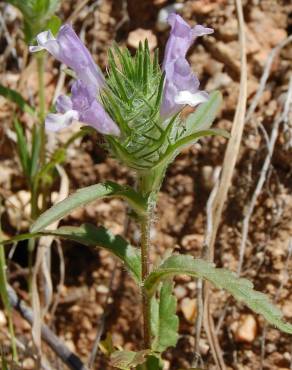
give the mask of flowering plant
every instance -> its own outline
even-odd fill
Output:
[[[168,166],[185,146],[192,144],[201,137],[220,134],[228,137],[226,131],[210,128],[221,103],[221,94],[215,91],[209,95],[204,91],[199,90],[199,82],[186,58],[186,53],[197,37],[213,33],[212,29],[198,25],[192,28],[178,15],[171,14],[168,20],[172,31],[167,43],[162,67],[159,66],[157,51],[152,58],[147,42],[141,43],[135,57],[131,56],[128,50],[121,50],[117,45],[110,49],[107,76],[104,76],[70,25],[62,26],[56,38],[49,30],[37,35],[37,45],[30,48],[33,53],[45,49],[57,59],[72,69],[76,77],[69,96],[60,95],[56,102],[56,112],[48,114],[45,121],[47,130],[57,131],[69,126],[74,120],[78,120],[103,134],[109,152],[124,164],[136,172],[137,188],[126,187],[112,182],[93,185],[79,190],[45,212],[32,225],[30,232],[22,238],[34,238],[44,235],[51,235],[80,242],[86,245],[103,247],[108,250],[121,260],[141,290],[143,319],[144,348],[137,352],[108,349],[111,365],[121,369],[161,369],[161,355],[169,346],[175,346],[178,339],[178,318],[176,314],[176,300],[172,292],[172,278],[177,274],[186,274],[209,281],[217,287],[225,289],[237,299],[242,300],[252,309],[261,314],[271,323],[286,332],[292,333],[292,326],[282,321],[280,312],[267,300],[266,296],[253,290],[252,284],[226,270],[218,268],[206,261],[179,254],[169,256],[156,266],[150,266],[150,230],[153,222],[157,196]],[[141,232],[140,249],[132,246],[127,241],[104,228],[86,224],[76,227],[61,227],[53,231],[45,228],[75,209],[99,198],[115,196],[122,198],[131,206],[139,223]],[[185,119],[180,114],[186,104],[198,108]]]

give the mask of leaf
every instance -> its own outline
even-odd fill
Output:
[[[111,356],[111,365],[119,369],[126,370],[128,370],[139,365],[144,363],[146,359],[146,356],[152,351],[148,350],[143,350],[138,352],[130,351],[115,351]]]
[[[49,19],[49,21],[47,23],[46,28],[50,30],[52,30],[51,31],[53,35],[57,35],[58,32],[62,24],[62,22],[60,18],[58,16],[54,15]]]
[[[21,164],[23,172],[27,179],[31,178],[30,177],[30,169],[29,171],[30,165],[30,160],[31,162],[30,155],[28,150],[28,146],[26,138],[22,126],[16,118],[14,121],[14,128],[16,133],[17,141],[17,150]]]
[[[214,128],[215,129],[208,129],[195,132],[190,135],[183,137],[177,141],[173,144],[169,146],[165,153],[161,156],[159,160],[155,165],[155,167],[160,166],[163,164],[167,164],[174,159],[175,156],[185,147],[196,142],[199,139],[203,137],[210,136],[215,136],[220,135],[224,137],[229,138],[229,134],[226,130],[222,129],[218,129]]]
[[[65,239],[69,239],[88,246],[99,247],[106,249],[112,253],[122,261],[128,270],[137,282],[140,282],[141,278],[141,270],[140,253],[138,249],[132,246],[124,239],[120,235],[115,236],[110,231],[103,227],[96,227],[90,224],[83,224],[82,226],[76,227],[67,226],[61,227],[55,230],[45,230],[41,232],[37,232],[18,235],[7,240],[0,240],[0,245],[10,244],[17,241],[20,241],[47,235],[56,236]]]
[[[221,268],[217,268],[212,264],[200,259],[195,259],[190,256],[175,255],[169,258],[157,269],[151,273],[145,281],[144,285],[150,297],[153,295],[160,281],[166,278],[179,274],[185,274],[196,277],[206,279],[217,287],[224,289],[234,296],[234,298],[245,303],[250,309],[257,313],[262,315],[268,322],[286,333],[292,334],[292,325],[283,321],[281,311],[271,303],[266,295],[253,289],[253,284],[249,281],[247,279],[239,278],[232,272]]]
[[[176,345],[178,338],[178,328],[179,322],[178,318],[176,314],[176,299],[172,292],[172,282],[168,281],[165,281],[160,289],[160,293],[159,300],[152,298],[151,305],[151,330],[154,337],[152,344],[152,350],[156,352],[162,352],[169,347]]]
[[[143,213],[146,211],[147,201],[139,194],[130,187],[122,186],[113,182],[105,182],[107,183],[94,185],[80,189],[75,193],[71,195],[64,200],[56,204],[41,215],[32,226],[30,232],[36,232],[41,231],[52,223],[62,218],[78,207],[83,206],[97,199],[116,196],[128,201],[135,211],[139,213]]]
[[[195,132],[206,130],[210,128],[219,110],[222,103],[222,95],[220,91],[215,91],[211,93],[209,98],[207,102],[202,104],[192,113],[188,116],[185,122],[186,131],[186,135],[189,135]]]
[[[4,97],[14,103],[23,111],[28,113],[32,115],[34,115],[35,111],[34,110],[25,100],[18,92],[12,89],[5,87],[4,86],[0,84],[0,95]]]
[[[104,355],[109,356],[114,352],[115,352],[115,349],[113,343],[111,334],[108,332],[105,339],[100,341],[99,343],[99,347],[101,351]]]
[[[84,224],[79,227],[75,227],[65,226],[51,232],[44,232],[44,233],[57,236],[66,239],[73,240],[88,246],[98,246],[108,250],[120,259],[125,265],[138,283],[141,279],[141,263],[139,250],[130,245],[125,239],[118,235],[116,236],[104,227],[96,227],[90,224]]]
[[[30,170],[30,178],[33,179],[36,174],[38,170],[39,161],[41,145],[41,132],[40,128],[35,125],[34,124],[32,138],[33,136],[32,143],[31,153]]]
[[[160,358],[155,355],[148,355],[145,363],[136,367],[136,370],[163,370],[163,362]]]

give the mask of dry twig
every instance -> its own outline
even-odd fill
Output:
[[[77,356],[68,349],[65,345],[46,325],[42,324],[41,327],[41,336],[43,339],[51,348],[58,356],[70,369],[75,370],[88,370],[87,368]],[[8,285],[8,292],[11,306],[19,312],[23,318],[31,324],[34,322],[34,318],[32,310],[25,304],[25,302],[18,298],[16,293],[12,287]]]
[[[220,222],[223,209],[231,183],[233,173],[238,155],[244,126],[247,95],[247,71],[246,48],[246,44],[243,12],[241,0],[235,0],[239,27],[239,39],[241,55],[241,64],[240,87],[238,100],[230,138],[227,147],[222,168],[222,175],[219,184],[218,191],[215,197],[212,209],[212,229],[210,233],[210,241],[208,247],[208,259],[213,262],[214,256],[214,246],[217,233]],[[210,291],[209,284],[205,284],[204,321],[204,326],[216,364],[219,369],[225,369],[225,366],[222,353],[215,330],[212,315],[211,315],[209,302],[210,298]]]

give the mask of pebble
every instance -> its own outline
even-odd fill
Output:
[[[181,310],[186,320],[191,323],[195,322],[196,316],[197,314],[196,301],[195,299],[191,299],[187,297],[181,301]]]
[[[185,297],[187,294],[187,289],[183,286],[181,285],[177,285],[174,289],[175,297],[176,295],[177,299],[181,299]]]
[[[236,341],[239,342],[251,343],[255,340],[257,333],[257,324],[256,320],[253,315],[249,314],[245,315],[241,315],[239,322],[237,322],[234,328],[235,329],[234,336]]]
[[[144,42],[147,38],[150,51],[153,51],[157,46],[157,39],[156,35],[151,31],[153,30],[139,28],[135,30],[130,32],[127,41],[128,46],[129,46],[135,49],[138,49],[139,45],[140,42]]]
[[[22,363],[22,368],[25,370],[30,370],[35,369],[35,361],[31,358],[26,358]]]

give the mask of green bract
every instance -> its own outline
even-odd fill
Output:
[[[203,104],[185,121],[178,114],[166,120],[161,119],[160,110],[164,84],[164,76],[158,63],[158,56],[157,52],[151,58],[147,40],[144,44],[140,43],[137,53],[133,58],[127,49],[122,50],[115,46],[109,53],[109,62],[107,87],[102,93],[101,99],[107,111],[120,128],[121,136],[117,138],[112,136],[107,138],[110,149],[118,159],[122,161],[128,166],[136,170],[145,183],[145,174],[149,183],[144,185],[145,193],[158,189],[167,166],[184,147],[197,141],[200,137],[218,134],[228,136],[224,130],[209,129],[220,106],[222,99],[220,92],[213,92],[207,102]]]

